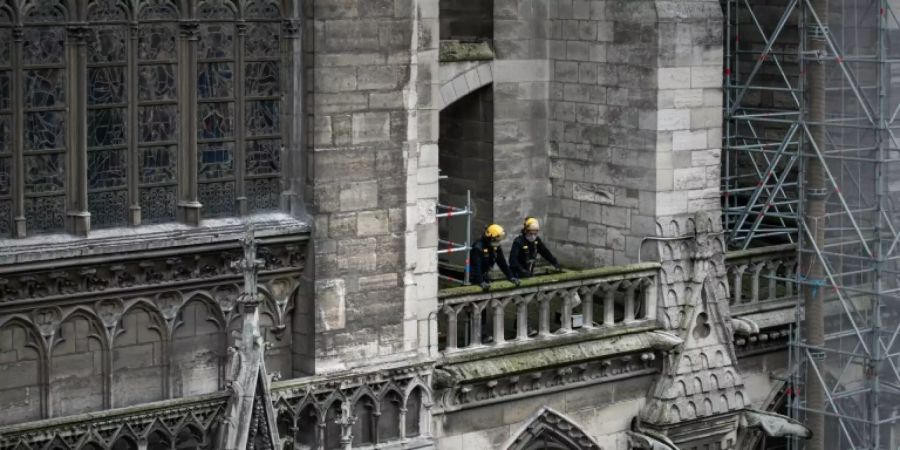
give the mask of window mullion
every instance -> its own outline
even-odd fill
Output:
[[[24,191],[24,113],[22,105],[24,105],[24,75],[23,52],[24,32],[22,28],[16,27],[14,31],[14,43],[12,61],[12,76],[11,97],[13,130],[12,137],[13,159],[13,169],[12,180],[13,184],[14,232],[15,237],[23,239],[26,235],[26,229]]]
[[[67,173],[68,185],[67,192],[67,219],[66,228],[69,233],[79,236],[86,236],[90,230],[90,214],[88,210],[87,177],[87,82],[86,78],[87,68],[87,49],[86,40],[89,29],[83,26],[71,26],[68,30],[66,42],[68,78],[67,92],[69,96],[67,124],[68,156],[69,163]]]
[[[179,199],[178,208],[180,221],[195,226],[199,225],[201,205],[199,201],[198,191],[197,124],[197,42],[199,35],[198,24],[194,22],[181,22],[178,57],[179,61],[179,86],[178,95],[181,117],[178,176],[179,180]]]
[[[245,184],[245,129],[244,74],[244,42],[247,26],[243,21],[237,24],[237,37],[235,41],[235,80],[234,84],[236,125],[235,130],[234,170],[235,178],[235,188],[239,215],[243,216],[248,213],[248,205]]]
[[[129,44],[127,60],[128,67],[126,83],[126,90],[128,98],[127,124],[129,129],[128,138],[127,165],[127,184],[130,212],[128,216],[129,224],[133,226],[139,226],[142,221],[138,183],[139,177],[140,152],[138,146],[138,136],[140,127],[138,116],[138,88],[139,80],[137,59],[138,55],[139,33],[138,24],[135,20],[131,26],[129,32]]]
[[[281,131],[283,142],[281,155],[282,159],[281,171],[282,189],[280,201],[280,209],[285,212],[290,212],[292,208],[292,200],[299,197],[294,191],[294,186],[302,190],[303,182],[302,158],[296,157],[296,152],[303,148],[303,138],[302,131],[305,117],[303,113],[304,106],[302,101],[298,101],[302,92],[302,50],[300,38],[300,20],[290,19],[283,23],[283,37],[281,45],[282,52],[279,65],[280,79],[280,91],[283,95],[285,105],[282,109]],[[299,178],[296,184],[292,178],[291,173]]]

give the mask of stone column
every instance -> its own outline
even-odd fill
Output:
[[[315,227],[309,268],[313,269],[314,283],[308,299],[314,318],[314,332],[307,335],[309,349],[305,359],[298,354],[297,364],[309,371],[322,372],[407,358],[428,345],[426,337],[436,326],[428,321],[429,310],[418,303],[424,301],[436,302],[436,256],[432,250],[437,241],[428,235],[433,224],[437,177],[436,158],[436,146],[431,145],[436,121],[423,105],[428,105],[429,59],[437,55],[425,47],[436,46],[436,41],[422,38],[428,17],[436,17],[436,0],[402,0],[387,2],[325,0],[307,4],[305,51],[308,124],[306,198]]]
[[[85,26],[70,26],[67,31],[66,49],[67,55],[67,89],[68,99],[67,134],[68,138],[67,153],[67,208],[66,231],[77,236],[86,236],[90,230],[90,215],[88,211],[87,190],[87,115],[85,114],[87,93],[86,69],[87,53],[86,41],[88,30]]]
[[[196,50],[198,38],[198,24],[192,21],[180,22],[180,36],[178,44],[178,51],[179,59],[178,74],[179,88],[178,93],[180,117],[180,149],[178,167],[179,191],[178,206],[178,215],[179,221],[191,225],[199,225],[201,205],[199,201],[197,171],[198,160],[197,151],[197,115]]]

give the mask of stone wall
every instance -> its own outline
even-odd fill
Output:
[[[471,228],[473,240],[493,219],[493,205],[494,193],[493,184],[494,170],[493,147],[494,132],[493,121],[494,116],[492,86],[488,85],[459,100],[442,110],[440,116],[440,168],[443,178],[440,182],[439,202],[444,205],[459,207],[465,206],[467,201],[466,192],[470,190],[472,203],[475,212]],[[441,220],[441,235],[448,237],[455,242],[464,242],[466,238],[465,217]],[[464,263],[465,254],[460,254],[458,258],[454,258],[454,264]]]
[[[494,0],[441,0],[440,5],[440,36],[441,40],[450,39],[468,40],[479,39],[490,40],[493,36],[493,18]]]
[[[436,297],[436,284],[418,276],[436,271],[434,208],[437,192],[436,118],[430,111],[435,72],[430,65],[437,57],[437,0],[366,1],[327,0],[307,3],[306,64],[307,68],[309,131],[307,198],[315,223],[312,269],[306,274],[313,286],[307,300],[315,305],[305,323],[314,324],[306,338],[314,344],[306,348],[305,370],[320,372],[408,357],[418,341],[417,302]]]
[[[569,262],[582,265],[622,264],[636,260],[639,237],[654,233],[653,195],[656,178],[654,170],[656,145],[654,133],[642,126],[640,118],[656,111],[656,62],[659,52],[657,38],[656,6],[653,1],[561,1],[552,13],[550,51],[552,63],[550,141],[552,200],[549,215],[550,236]]]
[[[608,383],[568,390],[558,393],[513,400],[503,403],[436,415],[434,435],[438,441],[437,449],[453,450],[503,448],[516,438],[545,406],[562,415],[573,424],[586,430],[603,449],[617,449],[628,448],[625,431],[629,429],[630,420],[638,413],[655,376],[646,375]]]
[[[494,220],[508,229],[508,240],[514,238],[526,216],[545,217],[549,192],[547,148],[547,99],[550,76],[547,55],[548,17],[551,0],[497,0],[494,4],[494,43],[496,55],[493,68],[494,80]]]

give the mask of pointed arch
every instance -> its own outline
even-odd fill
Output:
[[[105,354],[109,350],[105,329],[92,311],[78,307],[66,314],[59,325],[50,353],[50,363],[49,376],[51,417],[57,417],[99,410],[106,407],[108,387],[106,375],[108,369]]]
[[[122,407],[164,399],[166,395],[165,387],[166,381],[165,371],[168,357],[168,333],[166,322],[156,309],[147,302],[140,300],[128,305],[120,320],[120,328],[113,339],[112,352],[112,393],[113,407]],[[136,384],[141,389],[133,389]]]
[[[183,304],[178,313],[178,319],[171,338],[171,390],[177,396],[193,395],[211,392],[221,389],[224,378],[223,370],[226,360],[227,334],[216,305],[208,296],[193,295]]]
[[[0,364],[0,410],[5,411],[0,416],[0,425],[4,425],[26,421],[40,419],[43,414],[44,392],[46,387],[42,382],[45,370],[43,340],[38,330],[29,322],[20,318],[14,318],[0,324],[0,354],[7,355]]]
[[[402,393],[395,388],[391,387],[383,392],[381,400],[377,422],[377,428],[376,439],[378,443],[382,443],[396,440],[401,438],[401,410],[404,406]]]
[[[353,447],[374,444],[376,441],[376,419],[379,405],[375,400],[375,396],[371,395],[371,391],[367,390],[360,395],[356,395],[353,404],[352,413],[355,420],[352,425],[353,429]]]
[[[563,450],[601,450],[601,448],[593,438],[581,427],[565,416],[548,407],[544,407],[532,416],[528,422],[511,440],[508,444],[503,447],[507,450],[529,450],[544,447],[535,446],[542,443],[553,444],[547,448]]]

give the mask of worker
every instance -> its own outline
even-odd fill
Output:
[[[510,259],[509,263],[513,276],[520,278],[528,278],[534,275],[534,266],[538,256],[540,256],[547,260],[558,272],[562,270],[557,260],[543,243],[539,236],[540,227],[537,219],[533,217],[527,217],[524,222],[521,234],[514,240],[510,253]]]
[[[500,246],[501,242],[505,235],[503,228],[497,224],[491,224],[486,228],[482,237],[472,243],[470,254],[470,283],[479,285],[485,290],[489,290],[491,285],[489,272],[495,263],[504,274],[508,280],[517,286],[520,284],[518,279],[511,272]]]

